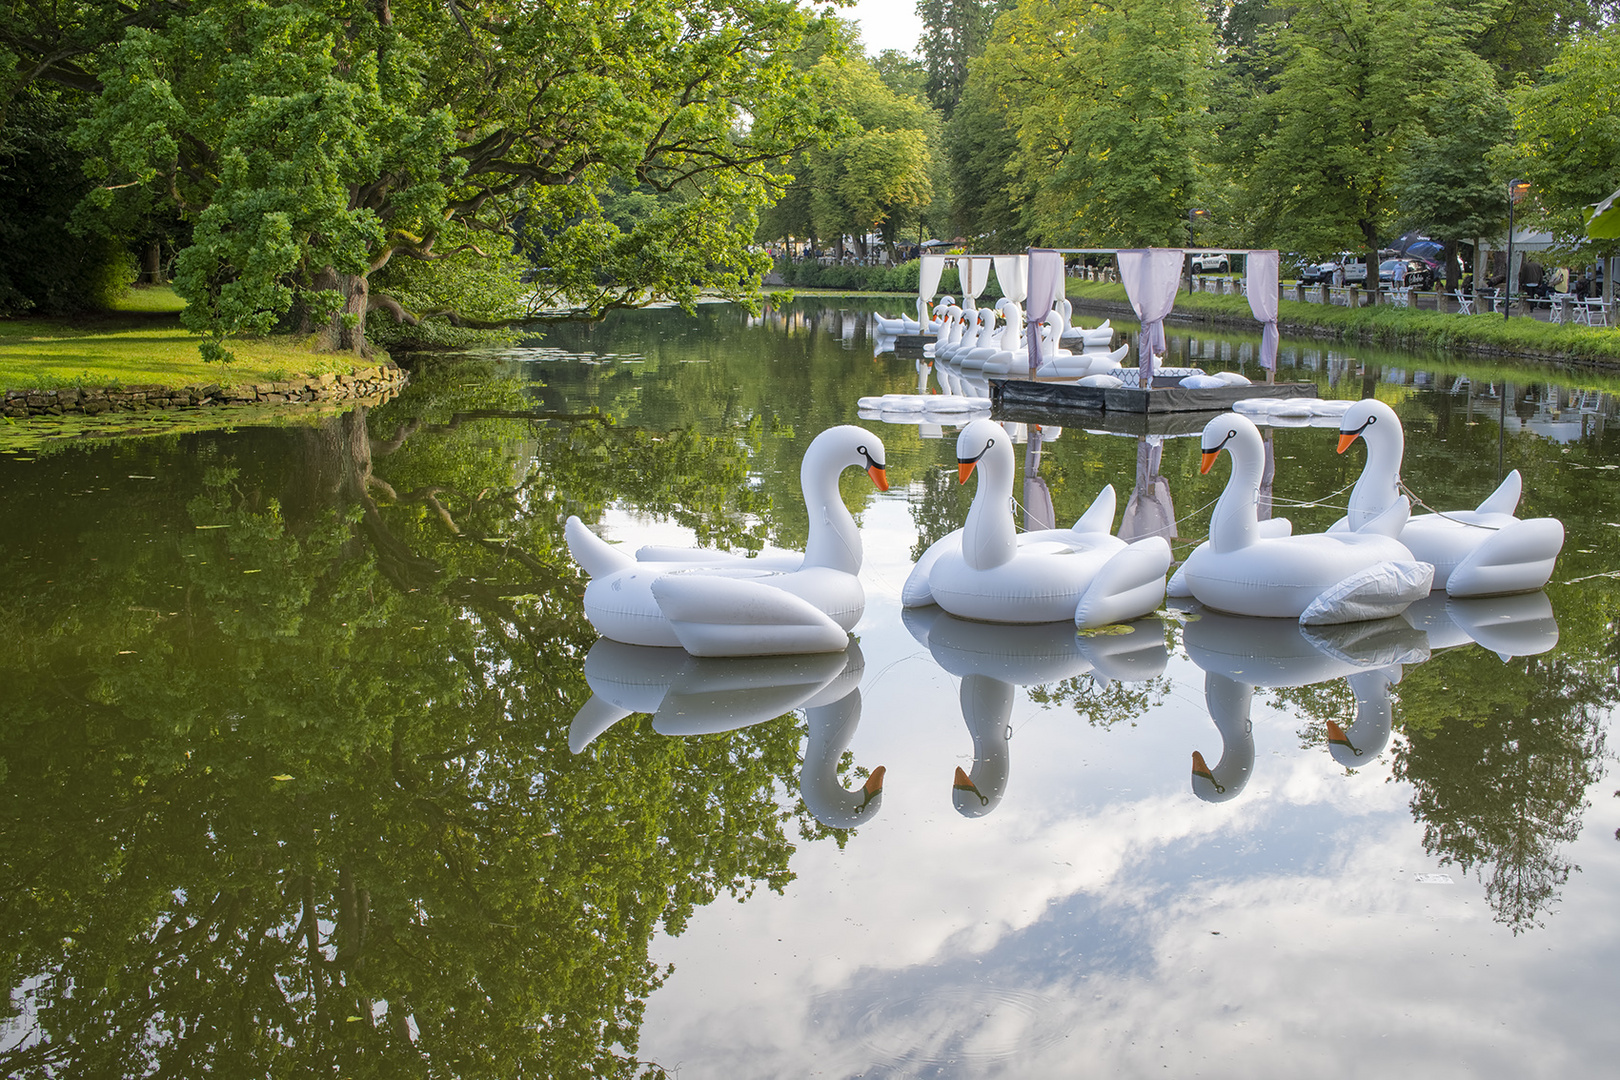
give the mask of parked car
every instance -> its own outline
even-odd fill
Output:
[[[1230,273],[1231,263],[1228,255],[1224,253],[1211,252],[1192,254],[1191,268],[1194,273]]]
[[[1404,262],[1406,266],[1405,286],[1425,291],[1432,288],[1435,280],[1433,269],[1421,259],[1411,258],[1406,259],[1392,258],[1383,261],[1380,266],[1380,281],[1382,285],[1392,286],[1394,281],[1394,272],[1397,264]]]
[[[1343,269],[1343,284],[1364,284],[1366,279],[1366,267],[1365,256],[1343,251],[1329,260],[1307,266],[1302,274],[1300,279],[1303,284],[1320,284],[1333,282],[1336,271]]]

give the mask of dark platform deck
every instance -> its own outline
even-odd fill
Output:
[[[1318,387],[1313,383],[1283,383],[1211,388],[1182,388],[1177,380],[1156,380],[1152,391],[1129,387],[1114,388],[1077,386],[1072,383],[1022,380],[991,380],[990,384],[992,407],[998,410],[1028,407],[1037,407],[1048,413],[1081,412],[1111,412],[1149,414],[1227,411],[1238,401],[1250,398],[1309,398],[1319,396]]]

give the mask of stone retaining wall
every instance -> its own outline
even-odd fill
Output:
[[[391,362],[379,366],[358,368],[353,374],[311,376],[288,381],[226,386],[215,384],[174,388],[151,385],[112,386],[103,388],[68,387],[51,390],[6,390],[0,407],[0,416],[11,418],[72,414],[95,415],[110,412],[134,412],[156,409],[238,404],[334,401],[395,394],[405,386],[409,374]]]

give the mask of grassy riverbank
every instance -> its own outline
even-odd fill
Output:
[[[1357,309],[1285,300],[1280,303],[1280,324],[1284,335],[1335,337],[1394,348],[1435,351],[1465,351],[1489,355],[1522,357],[1564,363],[1620,365],[1620,329],[1551,324],[1523,316],[1505,320],[1499,315],[1460,315],[1382,305]],[[1246,297],[1183,292],[1176,297],[1175,313],[1248,330],[1257,328]],[[1128,305],[1124,287],[1117,284],[1070,281],[1065,289],[1071,301]]]
[[[181,327],[178,314],[184,303],[169,288],[130,289],[116,311],[70,319],[28,318],[0,320],[0,390],[152,385],[170,387],[216,383],[226,386],[281,381],[296,375],[349,374],[355,369],[357,358],[343,354],[319,353],[288,336],[233,340],[229,345],[237,358],[229,364],[205,363],[198,353],[198,338]]]

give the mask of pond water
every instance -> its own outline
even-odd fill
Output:
[[[1431,598],[1395,622],[1314,633],[1178,607],[1117,634],[991,627],[900,609],[899,589],[922,546],[961,525],[974,485],[957,485],[952,430],[863,420],[886,445],[887,494],[851,469],[841,487],[862,528],[867,606],[848,656],[723,662],[596,644],[561,530],[573,513],[615,541],[801,547],[807,528],[797,464],[816,432],[856,420],[859,396],[916,389],[914,360],[872,353],[868,302],[802,299],[757,319],[728,306],[629,313],[491,355],[414,357],[412,386],[389,404],[292,425],[0,452],[0,920],[10,1008],[0,1027],[4,1075],[220,1075],[1137,1076],[1597,1076],[1620,1050],[1620,847],[1611,737],[1620,655],[1620,385],[1601,376],[1285,341],[1281,376],[1317,380],[1325,396],[1384,398],[1407,427],[1406,483],[1433,506],[1473,507],[1513,468],[1525,477],[1521,516],[1559,516],[1569,540],[1545,594],[1464,604]],[[1196,437],[1088,431],[1075,423],[1017,447],[1035,478],[1018,493],[1026,519],[1070,522],[1111,482],[1138,529],[1171,528],[1180,557],[1203,535],[1227,465],[1200,477]],[[1271,433],[1273,512],[1312,532],[1337,518],[1364,451],[1336,455],[1333,431],[1306,427]],[[1257,337],[1202,333],[1173,340],[1172,357],[1253,374]]]

